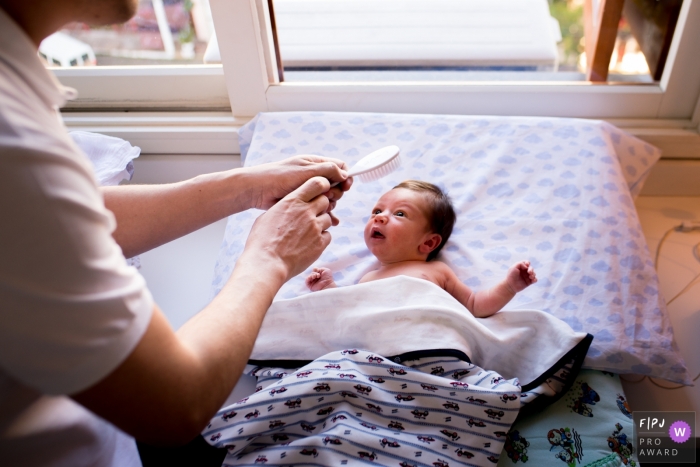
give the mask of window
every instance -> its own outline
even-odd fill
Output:
[[[91,27],[82,23],[71,23],[56,35],[69,37],[65,41],[57,45],[65,49],[89,48],[90,53],[81,65],[94,65],[101,66],[197,64],[204,64],[207,45],[213,33],[213,24],[208,0],[139,0],[136,15],[124,24],[99,27]],[[52,40],[43,42],[41,48],[52,47]]]
[[[430,80],[435,81],[474,80],[586,80],[586,55],[584,44],[584,12],[595,16],[597,12],[586,8],[584,0],[436,0],[430,2],[416,0],[273,0],[274,12],[285,81],[358,80]],[[602,5],[620,15],[618,28],[604,30],[611,46],[610,81],[652,82],[649,70],[639,46],[633,33],[622,12],[623,2],[608,1]],[[679,0],[662,3],[678,10]],[[667,22],[675,26],[676,15],[669,15]],[[587,30],[586,35],[598,35],[596,30]],[[640,24],[646,19],[638,14]]]
[[[335,80],[316,81],[287,79],[278,63],[272,25],[274,18],[268,6],[269,0],[209,0],[218,35],[223,66],[210,64],[176,65],[65,67],[53,69],[63,83],[77,88],[81,98],[67,109],[74,111],[84,108],[101,111],[139,109],[153,111],[218,111],[215,120],[232,111],[235,123],[229,122],[221,125],[237,125],[261,111],[314,110],[506,115],[542,115],[613,119],[619,126],[661,128],[661,134],[676,138],[676,133],[691,128],[695,139],[700,118],[700,62],[696,58],[695,44],[700,43],[700,2],[696,0],[683,1],[663,73],[659,80],[645,83],[615,82],[608,84],[595,84],[587,81],[519,80],[489,79],[485,81],[458,79],[443,81],[417,80],[382,81],[371,79],[339,81]],[[95,129],[88,121],[98,114],[76,116],[80,128]],[[565,59],[559,54],[559,73],[564,73]],[[158,127],[160,120],[156,119],[151,124]],[[566,22],[559,16],[560,27]],[[205,123],[195,123],[201,129]]]
[[[139,0],[136,16],[123,25],[92,28],[82,23],[71,23],[61,31],[45,39],[40,46],[39,52],[53,68],[54,73],[64,84],[78,89],[79,99],[68,104],[67,109],[77,110],[85,108],[114,109],[164,108],[177,109],[191,108],[204,109],[223,109],[229,106],[221,64],[206,64],[206,53],[213,31],[209,0]]]
[[[692,44],[697,43],[700,32],[700,1],[685,1],[681,6],[676,31],[670,44],[667,63],[660,80],[643,83],[618,82],[606,84],[595,84],[589,81],[565,81],[524,79],[516,81],[495,80],[489,77],[476,80],[455,79],[450,81],[424,80],[402,80],[380,81],[368,79],[358,80],[288,80],[280,76],[271,23],[272,15],[267,0],[212,0],[211,4],[222,56],[233,115],[250,116],[265,110],[317,110],[522,115],[542,115],[599,118],[691,119],[700,91],[700,69]],[[275,0],[272,4],[274,9],[285,0]],[[282,36],[280,30],[279,47],[283,52]],[[318,4],[324,0],[313,0]]]

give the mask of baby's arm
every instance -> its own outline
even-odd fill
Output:
[[[491,316],[500,310],[520,291],[537,281],[536,276],[533,269],[528,261],[523,261],[516,264],[509,269],[506,279],[489,290],[474,292],[467,286],[461,282],[449,267],[445,264],[445,289],[471,312],[475,316],[481,318]]]
[[[307,287],[312,291],[316,291],[323,290],[329,288],[333,288],[337,287],[333,279],[331,270],[327,268],[322,267],[320,268],[314,268],[312,273],[307,277],[306,282]]]

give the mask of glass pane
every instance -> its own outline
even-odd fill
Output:
[[[660,80],[675,30],[683,0],[627,0],[624,4],[623,14],[618,31],[617,44],[617,58],[611,61],[611,68],[616,67],[622,73],[643,73],[645,68],[654,80]]]
[[[585,49],[584,0],[272,0],[276,23],[276,30],[285,81],[374,80],[404,81],[409,80],[451,81],[456,80],[579,81],[587,79]],[[635,39],[637,33],[623,15],[618,28],[616,44],[610,62],[608,82],[653,82],[642,51]],[[624,3],[659,3],[654,0],[628,0]],[[591,0],[596,12],[606,2]],[[618,2],[618,15],[622,14],[622,2]],[[615,2],[607,1],[608,11]]]
[[[40,55],[46,59],[50,66],[135,65],[177,65],[206,63],[205,54],[209,42],[214,34],[213,23],[208,0],[139,0],[137,13],[132,19],[121,25],[98,27],[91,27],[82,23],[71,23],[62,30],[44,40],[39,49]]]
[[[644,55],[631,31],[629,24],[623,16],[620,23],[614,49],[611,59],[609,69],[611,73],[630,75],[638,74],[643,75],[649,75],[650,71]]]

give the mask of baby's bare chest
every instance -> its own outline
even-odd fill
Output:
[[[390,265],[381,267],[379,270],[374,271],[370,280],[376,280],[403,275],[430,281],[443,288],[444,288],[444,276],[438,267],[431,263],[417,263]]]

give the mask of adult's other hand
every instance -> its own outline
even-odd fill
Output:
[[[331,241],[331,234],[326,230],[332,226],[332,220],[329,212],[330,202],[326,195],[331,186],[329,180],[318,175],[308,180],[298,188],[280,200],[256,220],[247,239],[245,249],[241,259],[250,255],[254,261],[273,261],[279,264],[285,281],[300,273],[316,260]]]
[[[300,155],[277,162],[270,163],[248,168],[250,172],[258,175],[259,181],[250,206],[260,209],[269,209],[288,194],[299,187],[312,177],[318,176],[326,178],[330,182],[329,189],[323,194],[329,199],[328,214],[334,209],[336,203],[342,196],[345,191],[349,190],[353,181],[347,177],[347,165],[343,160],[313,155]],[[338,225],[338,219],[331,214],[332,225]]]

